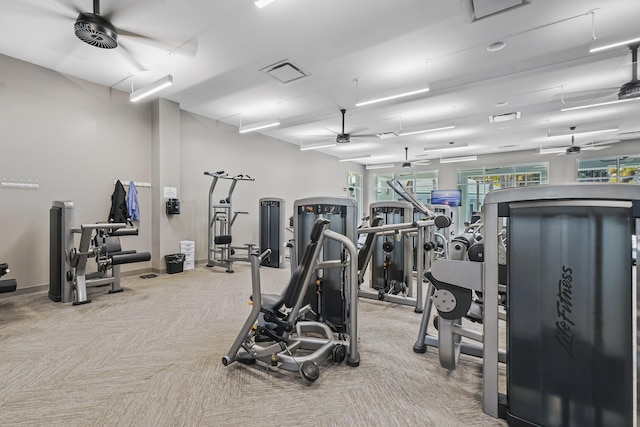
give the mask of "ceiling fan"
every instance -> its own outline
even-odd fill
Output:
[[[563,104],[567,99],[571,102],[580,102],[592,100],[595,98],[607,98],[614,93],[617,92],[617,100],[619,101],[640,98],[640,80],[638,80],[637,64],[638,48],[640,47],[640,43],[636,43],[628,46],[632,57],[631,68],[631,80],[619,87],[611,87],[601,88],[569,94],[561,94]],[[570,109],[581,108],[579,107],[567,107]],[[601,94],[606,93],[606,95]]]
[[[632,80],[628,82],[621,86],[618,95],[618,100],[636,98],[640,97],[640,82],[637,77],[637,59],[639,43],[635,43],[637,44],[630,45],[629,48],[632,54]]]
[[[426,165],[430,164],[430,160],[426,159],[413,161],[409,161],[408,158],[408,147],[404,147],[405,149],[405,161],[406,162],[402,163],[402,168],[410,168],[413,166],[422,165]]]
[[[575,155],[580,153],[583,151],[596,151],[608,148],[613,144],[620,141],[618,140],[606,140],[597,142],[591,141],[581,144],[575,144],[575,135],[571,133],[571,144],[567,146],[564,146],[545,148],[540,147],[539,154],[556,154]],[[572,131],[576,130],[576,126],[572,126],[568,128]]]
[[[163,41],[117,27],[113,24],[112,20],[113,10],[105,14],[101,14],[100,5],[100,0],[93,0],[93,12],[84,11],[70,2],[61,0],[56,0],[56,2],[70,9],[77,14],[74,24],[74,33],[78,39],[94,47],[105,49],[113,49],[117,48],[126,58],[131,63],[140,71],[145,71],[144,66],[137,61],[119,37],[129,38],[133,38],[137,41],[155,46],[172,52],[177,51],[188,54],[195,54],[197,47],[196,40],[181,44]],[[61,14],[55,13],[56,16],[66,19],[75,19],[67,13]]]
[[[346,109],[342,109],[340,110],[342,117],[342,125],[341,132],[336,134],[336,143],[342,144],[351,142],[351,138],[372,137],[376,137],[376,134],[361,134],[345,133],[345,119]]]

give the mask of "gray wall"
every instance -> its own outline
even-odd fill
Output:
[[[231,175],[246,174],[253,177],[255,181],[242,181],[238,183],[233,194],[233,210],[250,212],[238,217],[233,227],[234,244],[258,243],[258,199],[266,197],[284,198],[288,217],[292,215],[293,201],[302,198],[316,196],[347,196],[346,188],[350,169],[364,174],[364,169],[361,165],[338,162],[336,158],[312,151],[300,151],[297,146],[256,133],[238,135],[238,129],[182,110],[181,118],[182,140],[181,177],[182,229],[185,240],[196,240],[196,259],[206,259],[207,237],[208,196],[212,178],[204,175],[204,171],[213,172],[223,170]],[[219,180],[214,193],[216,201],[227,196],[230,180]]]
[[[4,181],[38,182],[40,188],[36,190],[23,190],[0,188],[0,262],[10,262],[11,277],[17,278],[20,288],[48,283],[49,261],[49,210],[53,200],[72,200],[76,207],[76,225],[107,220],[115,179],[150,182],[151,176],[151,111],[150,104],[139,105],[128,102],[129,95],[0,55],[0,128],[2,132],[0,147],[0,177]],[[143,250],[149,249],[151,241],[149,188],[139,188],[138,193],[141,207],[140,236],[122,239],[127,248]],[[146,262],[136,268],[146,268]]]
[[[72,200],[76,207],[76,225],[107,220],[115,179],[152,183],[154,188],[138,187],[141,215],[139,236],[121,238],[125,248],[153,252],[153,261],[124,266],[123,272],[164,270],[164,254],[179,252],[179,240],[196,240],[196,260],[206,260],[208,191],[211,179],[203,175],[204,171],[226,170],[233,174],[244,173],[256,177],[256,182],[240,182],[234,194],[234,210],[249,211],[249,215],[241,216],[234,227],[234,241],[240,243],[257,243],[258,199],[262,197],[284,198],[290,211],[295,199],[312,196],[345,196],[348,170],[364,171],[360,165],[339,162],[334,158],[312,151],[300,152],[297,146],[257,134],[239,135],[237,128],[180,110],[177,105],[164,100],[131,105],[128,94],[59,74],[50,70],[0,55],[0,179],[9,182],[37,182],[41,188],[34,190],[0,189],[0,262],[8,262],[20,288],[48,284],[49,254],[49,210],[53,200]],[[182,215],[166,218],[162,191],[164,186],[176,186],[182,205]]]

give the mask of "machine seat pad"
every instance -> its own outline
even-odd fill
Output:
[[[141,253],[126,254],[114,255],[111,257],[112,265],[118,265],[132,263],[147,261],[151,260],[151,256],[149,252],[139,252]]]
[[[4,293],[13,292],[16,290],[17,286],[17,280],[15,279],[6,279],[4,280],[0,280],[0,293]]]
[[[232,236],[230,235],[222,235],[218,236],[215,236],[214,240],[214,244],[217,245],[222,245],[231,244],[232,240]]]
[[[276,294],[261,294],[262,307],[261,308],[263,311],[267,311],[273,313],[279,309],[283,304],[284,300],[283,296]]]

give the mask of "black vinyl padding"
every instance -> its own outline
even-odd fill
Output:
[[[141,253],[125,254],[117,254],[110,257],[112,261],[112,265],[118,265],[132,263],[147,261],[151,260],[151,256],[149,252],[139,252]]]
[[[218,245],[231,244],[232,240],[232,236],[230,235],[221,235],[219,236],[215,236],[214,240],[214,244]]]
[[[290,308],[295,304],[300,295],[304,290],[306,284],[304,280],[309,270],[313,265],[315,249],[324,229],[330,222],[324,219],[317,219],[310,234],[310,241],[307,245],[298,266],[292,275],[286,287],[283,295],[261,294],[263,312],[274,314],[280,307],[284,306]]]
[[[7,279],[3,280],[0,280],[0,293],[4,293],[13,292],[17,289],[17,283],[16,279]]]
[[[137,228],[121,228],[113,231],[108,234],[111,236],[127,236],[136,235],[136,237],[139,233]]]

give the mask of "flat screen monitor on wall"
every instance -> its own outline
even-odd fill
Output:
[[[462,197],[461,190],[456,189],[454,190],[433,190],[431,194],[431,204],[438,205],[445,205],[453,207],[461,206]]]

